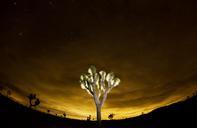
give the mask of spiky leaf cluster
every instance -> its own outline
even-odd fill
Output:
[[[117,86],[118,84],[119,86],[120,80],[120,79],[115,76],[113,72],[107,73],[106,72],[101,70],[102,71],[97,72],[96,67],[94,66],[90,66],[90,68],[89,68],[87,73],[80,76],[80,80],[81,88],[86,90],[89,94],[93,96],[93,95],[97,95],[99,97],[104,93],[108,93],[112,88]]]

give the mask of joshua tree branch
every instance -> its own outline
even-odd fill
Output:
[[[96,85],[94,83],[93,88],[93,94],[94,100],[97,106],[98,105],[100,104],[99,97],[97,94],[96,89]]]
[[[86,87],[86,89],[91,93],[89,94],[94,95],[93,91],[89,88],[91,87]]]
[[[102,107],[107,97],[108,91],[107,93],[107,89],[103,95],[103,97],[101,101],[101,107]]]

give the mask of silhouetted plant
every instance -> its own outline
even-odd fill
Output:
[[[40,100],[38,99],[36,99],[35,103],[35,107],[36,106],[40,104]]]
[[[109,114],[108,118],[111,120],[113,120],[113,118],[115,114],[111,113],[112,114]]]
[[[34,107],[39,105],[40,104],[40,100],[36,97],[36,94],[32,94],[32,93],[28,96],[29,100],[29,106],[30,108],[34,106]]]
[[[91,120],[91,116],[90,114],[87,118],[87,121],[90,121]]]
[[[66,113],[63,113],[64,118],[66,118]]]

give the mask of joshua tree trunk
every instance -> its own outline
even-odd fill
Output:
[[[99,100],[99,99],[96,94],[93,94],[95,105],[96,106],[97,118],[98,126],[102,125],[101,124],[101,104]],[[95,88],[94,87],[94,89],[95,89]]]
[[[97,117],[98,125],[101,125],[101,106],[100,105],[96,105],[97,115]]]
[[[94,100],[95,100],[96,109],[97,113],[97,118],[98,126],[101,126],[101,109],[107,97],[107,90],[104,94],[104,95],[101,101],[100,102],[98,98],[95,94]]]

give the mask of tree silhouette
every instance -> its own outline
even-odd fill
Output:
[[[66,118],[66,113],[63,113],[64,118]]]
[[[101,121],[101,109],[107,97],[107,95],[111,90],[112,88],[118,86],[120,82],[120,79],[116,77],[115,77],[113,72],[108,73],[108,74],[104,71],[100,71],[98,74],[96,71],[96,67],[94,66],[90,66],[89,70],[88,68],[88,73],[83,74],[80,76],[80,80],[81,88],[86,90],[93,98],[96,106],[97,114],[97,120],[100,125]]]
[[[40,104],[40,100],[37,98],[35,102],[35,106],[38,106]]]
[[[87,118],[87,121],[90,121],[91,120],[91,116],[90,114]]]
[[[108,118],[111,120],[113,120],[113,118],[115,114],[111,113],[112,114],[109,114]]]
[[[28,96],[29,102],[29,106],[30,108],[34,106],[34,107],[39,105],[40,104],[40,100],[36,97],[36,94],[32,94],[32,93]]]

